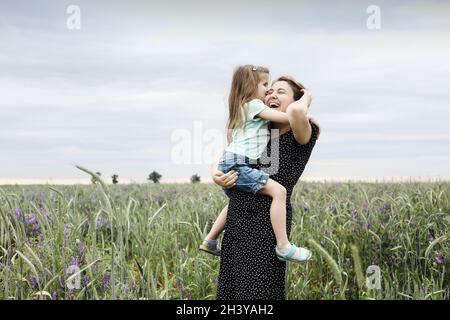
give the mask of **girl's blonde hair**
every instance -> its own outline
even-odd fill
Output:
[[[257,97],[258,84],[260,81],[262,74],[269,74],[270,72],[268,68],[259,66],[249,65],[243,65],[236,68],[233,75],[231,88],[228,101],[229,115],[227,126],[227,139],[229,144],[232,140],[232,131],[238,128],[242,128],[245,122],[246,109],[244,105],[253,99]]]

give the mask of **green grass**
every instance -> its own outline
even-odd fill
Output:
[[[59,299],[214,299],[220,259],[197,251],[198,245],[227,200],[220,188],[209,184],[191,184],[169,185],[159,184],[105,185],[98,184],[87,186],[0,186],[0,299],[49,299],[52,294]],[[418,183],[311,183],[299,182],[292,195],[293,219],[291,239],[312,249],[314,253],[314,260],[306,265],[289,264],[287,270],[287,299],[449,299],[450,278],[449,274],[450,182]],[[366,268],[373,264],[380,266],[382,279],[380,290],[365,287]],[[80,289],[69,290],[67,285],[79,276],[81,280]],[[66,269],[72,264],[78,265],[80,272],[74,275],[66,274]]]

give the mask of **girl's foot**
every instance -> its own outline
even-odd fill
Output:
[[[312,252],[305,248],[297,247],[292,243],[285,248],[281,248],[277,246],[275,248],[278,259],[282,261],[287,261],[300,263],[308,261],[312,256]]]
[[[204,239],[203,243],[200,245],[199,250],[209,253],[216,256],[220,256],[221,252],[221,250],[217,243],[217,240],[212,240]]]

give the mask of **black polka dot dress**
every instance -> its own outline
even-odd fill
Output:
[[[270,212],[271,198],[263,195],[247,193],[235,190],[230,196],[227,219],[222,244],[220,268],[217,290],[217,300],[270,299],[285,300],[285,271],[286,263],[278,260],[275,253],[276,240],[270,220]],[[317,139],[317,127],[311,123],[312,135],[310,140],[305,146],[297,143],[291,130],[278,136],[272,135],[267,147],[266,152],[254,166],[268,172],[271,178],[283,185],[287,190],[287,230],[289,235],[291,229],[292,213],[290,198],[294,187],[303,172],[308,161]]]

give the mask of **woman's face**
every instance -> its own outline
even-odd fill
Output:
[[[265,98],[265,104],[277,111],[286,112],[287,107],[294,101],[294,94],[292,89],[289,84],[285,81],[277,81],[272,85],[271,89],[269,89]]]

